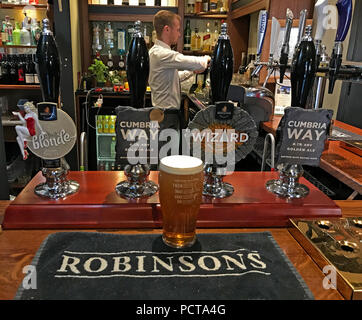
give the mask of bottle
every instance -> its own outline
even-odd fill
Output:
[[[215,21],[214,26],[214,32],[212,33],[212,37],[211,42],[212,42],[211,46],[211,50],[214,50],[218,40],[219,34],[219,30],[218,23],[219,22]]]
[[[41,34],[41,29],[38,22],[35,17],[33,20],[32,18],[31,31],[31,41],[32,45],[37,45],[38,42]]]
[[[25,83],[26,85],[30,85],[34,84],[34,73],[32,67],[32,57],[31,55],[27,55],[26,59],[25,74]]]
[[[4,54],[1,63],[1,84],[8,84],[9,82],[9,73],[8,60],[8,56]]]
[[[202,5],[202,12],[209,12],[209,0],[203,0]]]
[[[125,64],[124,55],[121,55],[119,59],[119,65],[118,63],[119,70],[120,72],[125,71]]]
[[[230,84],[233,74],[233,53],[229,37],[227,34],[227,24],[223,23],[221,27],[221,32],[216,46],[213,53],[213,58],[211,63],[210,74],[210,80],[212,99],[213,103],[226,100]]]
[[[190,20],[187,20],[186,22],[186,26],[184,34],[184,50],[186,51],[190,51],[191,49],[191,35]]]
[[[92,47],[94,55],[98,52],[102,50],[102,46],[100,42],[100,29],[98,24],[95,24],[94,28],[93,29],[93,42]]]
[[[210,0],[210,4],[209,11],[213,12],[217,12],[218,6],[217,7],[218,1],[219,0]]]
[[[43,101],[50,102],[58,103],[59,94],[60,74],[60,59],[59,54],[55,40],[52,32],[51,32],[48,19],[43,19],[43,29],[42,33],[38,42],[36,54],[37,72],[39,77],[41,88]]]
[[[9,63],[8,67],[9,73],[9,84],[17,84],[18,80],[18,76],[17,72],[18,72],[17,68],[17,64],[16,57],[15,55],[9,55]]]
[[[18,85],[24,85],[25,83],[25,66],[26,66],[25,62],[24,55],[20,55],[17,60],[18,62],[18,70],[17,75],[18,73],[18,79],[17,81]]]
[[[316,51],[312,36],[311,37],[312,29],[311,25],[306,27],[305,35],[299,45],[292,61],[291,78],[292,102],[292,107],[298,107],[305,108],[306,106],[308,96],[311,89],[313,85],[316,72]]]
[[[187,13],[193,14],[194,12],[195,14],[195,0],[187,0]]]
[[[206,31],[204,35],[203,36],[203,51],[207,51],[205,52],[211,51],[212,46],[212,42],[210,28],[210,24],[208,21]]]
[[[195,32],[192,36],[191,41],[191,50],[196,51],[200,50],[201,48],[201,38],[198,32],[199,31],[198,28],[195,28]]]
[[[21,45],[26,46],[30,46],[31,44],[31,36],[29,31],[26,27],[24,22],[23,21],[22,29],[20,31],[20,41]]]
[[[38,74],[36,70],[35,63],[36,59],[36,55],[32,55],[31,61],[30,62],[31,66],[31,70],[33,73],[34,82],[32,82],[36,85],[39,85],[40,83]]]
[[[2,27],[1,36],[2,42],[5,46],[7,44],[8,40],[7,27],[5,19],[3,22],[2,20]]]
[[[102,115],[98,115],[97,118],[97,133],[103,133],[103,117]]]
[[[13,31],[13,27],[11,23],[10,18],[11,17],[7,16],[5,17],[6,25],[7,40],[7,44],[9,45],[13,44],[13,34],[12,36]]]
[[[20,25],[17,21],[15,24],[15,29],[13,31],[13,44],[16,45],[20,45],[21,43],[21,38],[20,33],[21,33],[20,29]]]
[[[112,50],[114,47],[114,35],[112,27],[111,22],[108,22],[107,25],[104,30],[104,36],[105,48],[109,49],[107,50]]]
[[[196,14],[201,12],[202,10],[202,0],[196,0],[195,5],[195,12]]]
[[[116,116],[112,115],[109,118],[109,133],[114,134],[115,132]]]
[[[116,137],[112,136],[112,139],[110,145],[110,154],[111,158],[115,158],[116,156]]]
[[[109,133],[109,117],[110,116],[107,115],[103,116],[103,133]]]
[[[120,29],[117,34],[118,36],[118,46],[119,54],[121,55],[125,54],[127,50],[126,47],[126,30],[124,29]]]
[[[136,21],[134,26],[135,30],[132,40],[130,44],[126,62],[127,64],[127,76],[131,97],[131,106],[135,108],[143,108],[145,104],[145,94],[147,86],[149,73],[149,57],[147,47],[141,31],[141,21]]]

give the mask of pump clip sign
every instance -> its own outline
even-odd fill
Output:
[[[313,166],[319,166],[321,156],[325,148],[325,142],[329,133],[333,114],[332,110],[321,109],[317,110],[310,110],[294,107],[285,108],[285,113],[280,123],[278,130],[278,134],[280,138],[277,147],[277,164],[295,164]]]

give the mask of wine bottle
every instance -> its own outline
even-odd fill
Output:
[[[43,30],[38,42],[36,54],[36,66],[41,88],[43,101],[48,102],[52,102],[57,103],[59,95],[60,75],[60,59],[57,47],[52,31],[50,30],[49,21],[48,19],[43,19]]]
[[[307,26],[304,37],[298,47],[293,59],[292,66],[291,75],[292,97],[292,107],[298,107],[305,108],[306,106],[308,95],[313,85],[316,72],[316,53],[315,46],[313,40],[311,36],[312,30],[312,26]]]
[[[186,51],[190,51],[191,49],[191,35],[190,20],[187,20],[186,23],[186,27],[184,33],[184,50]]]
[[[147,47],[141,31],[141,22],[136,20],[134,27],[135,32],[131,41],[126,61],[127,67],[127,78],[129,83],[129,87],[131,96],[131,106],[135,108],[143,108],[145,105],[145,95],[149,74],[149,57]]]
[[[221,32],[214,50],[210,70],[210,82],[212,97],[212,102],[214,103],[227,100],[226,99],[233,73],[233,52],[230,41],[229,37],[227,34],[227,24],[223,23],[221,27]]]

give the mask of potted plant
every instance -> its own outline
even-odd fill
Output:
[[[97,85],[99,87],[104,87],[106,81],[108,69],[108,67],[104,65],[104,64],[101,60],[95,59],[94,62],[88,69],[92,76],[96,79]]]

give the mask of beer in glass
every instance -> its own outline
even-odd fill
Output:
[[[163,241],[168,245],[175,248],[181,248],[193,245],[196,239],[196,223],[202,196],[203,184],[204,176],[202,160],[193,157],[178,155],[161,158],[159,169],[159,194],[163,220]]]

